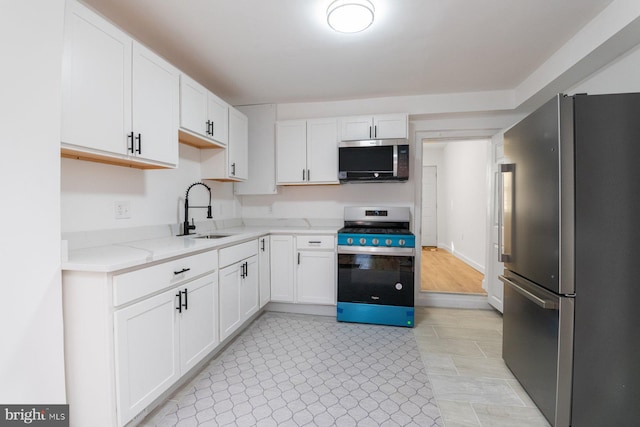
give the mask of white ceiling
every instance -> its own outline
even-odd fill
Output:
[[[267,103],[308,102],[395,96],[509,90],[517,86],[613,0],[373,0],[377,13],[374,24],[364,32],[353,34],[334,33],[326,24],[325,10],[332,0],[84,0],[84,1],[233,105]]]

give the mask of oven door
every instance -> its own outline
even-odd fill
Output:
[[[338,302],[358,303],[395,306],[414,307],[414,248],[363,247],[338,246]]]

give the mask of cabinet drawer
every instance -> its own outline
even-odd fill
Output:
[[[145,268],[113,276],[113,292],[114,306],[118,306],[155,292],[210,271],[217,269],[218,263],[217,251],[213,250],[199,254],[182,258]]]
[[[257,254],[258,252],[258,240],[253,240],[244,243],[221,249],[219,252],[219,264],[221,268],[225,267]]]
[[[296,247],[298,250],[309,249],[326,249],[335,250],[336,243],[335,242],[335,236],[331,235],[302,235],[296,237]]]

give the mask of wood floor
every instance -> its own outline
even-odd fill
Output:
[[[483,274],[471,267],[442,248],[422,247],[421,270],[421,291],[427,291],[444,292],[487,295],[482,286]]]

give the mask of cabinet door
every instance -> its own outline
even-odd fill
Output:
[[[372,117],[370,116],[355,116],[351,117],[344,117],[341,122],[341,140],[345,141],[356,140],[367,140],[373,138]]]
[[[325,304],[336,304],[336,259],[334,251],[299,251],[298,256],[297,281],[297,302],[302,303]]]
[[[294,302],[294,256],[293,237],[288,235],[270,235],[271,265],[271,300],[282,302]]]
[[[258,270],[259,268],[259,290],[260,308],[264,307],[271,299],[271,280],[270,273],[271,275],[270,260],[270,238],[266,236],[259,239]]]
[[[390,114],[386,115],[382,115],[374,116],[373,120],[374,130],[373,132],[376,139],[383,139],[404,138],[408,138],[408,118],[406,114]]]
[[[302,183],[306,182],[306,121],[302,120],[300,121],[285,121],[276,123],[276,169],[277,173],[276,180],[277,184],[289,184]]]
[[[229,113],[229,105],[223,100],[212,93],[208,91],[207,98],[207,110],[208,120],[212,121],[211,128],[211,133],[210,138],[224,145],[228,144],[229,127],[228,129]]]
[[[337,119],[317,119],[313,120],[307,120],[307,181],[314,183],[339,183],[338,176],[338,130]]]
[[[253,195],[276,194],[277,190],[276,183],[275,131],[276,111],[275,104],[244,106],[237,108],[248,117],[248,181],[234,184],[234,193],[240,195]]]
[[[231,335],[240,325],[241,321],[240,298],[240,267],[241,263],[236,263],[220,270],[219,279],[220,334],[220,341],[222,341]]]
[[[131,59],[132,39],[102,18],[76,2],[68,2],[65,29],[65,39],[63,69],[63,81],[62,124],[61,135],[62,143],[71,145],[80,149],[86,148],[100,152],[126,155],[126,136],[131,128]]]
[[[178,288],[182,298],[183,308],[179,315],[180,321],[180,348],[181,374],[185,373],[194,366],[213,350],[218,343],[218,303],[217,299],[218,291],[218,282],[217,273],[207,275]],[[186,290],[186,299],[184,294]]]
[[[176,290],[174,289],[114,312],[116,387],[119,425],[123,425],[150,404],[180,377],[179,350],[179,330],[176,306],[177,302]]]
[[[254,314],[259,310],[259,288],[258,257],[255,255],[242,262],[245,266],[245,273],[242,279],[240,289],[241,320],[244,321]]]
[[[183,73],[180,77],[180,127],[206,138],[209,138],[207,121],[209,120],[207,111],[208,101],[208,90],[204,87]]]
[[[178,161],[178,110],[179,74],[177,69],[154,53],[134,41],[133,52],[132,120],[135,140],[127,142],[134,145],[133,155],[140,158],[176,165]]]
[[[229,107],[229,131],[228,158],[228,164],[229,178],[234,179],[248,179],[249,172],[248,169],[248,119],[244,114],[234,108]]]

